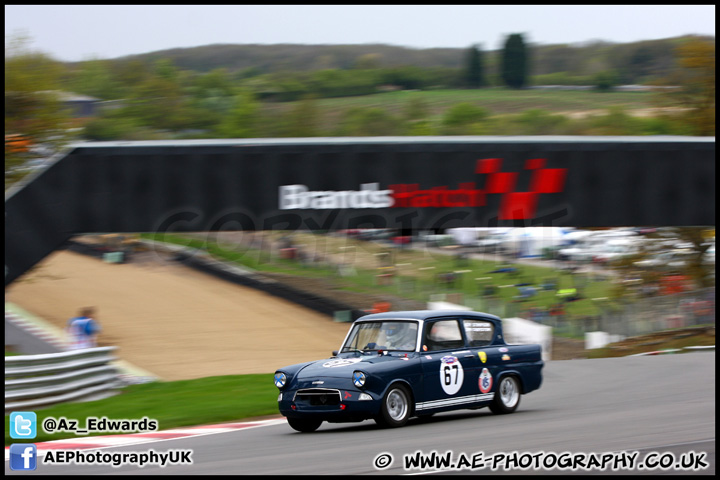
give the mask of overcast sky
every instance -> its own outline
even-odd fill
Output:
[[[715,35],[715,5],[578,6],[466,5],[369,5],[318,6],[314,5],[213,5],[205,6],[183,5],[5,5],[5,41],[18,33],[30,36],[31,48],[63,61],[77,61],[95,58],[111,58],[172,48],[219,44],[357,44],[378,43],[419,48],[445,47],[462,48],[478,43],[486,50],[500,49],[505,37],[513,33],[523,33],[527,42],[534,44],[572,43],[601,40],[621,43],[673,37],[688,34]]]

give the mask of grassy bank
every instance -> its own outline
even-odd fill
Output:
[[[261,272],[276,273],[309,278],[330,279],[332,291],[348,291],[369,295],[390,295],[426,303],[432,294],[445,293],[461,293],[467,304],[481,310],[492,302],[496,304],[510,304],[519,312],[532,307],[548,308],[561,300],[557,295],[557,289],[578,288],[582,293],[582,299],[564,304],[568,317],[596,316],[599,307],[593,299],[610,297],[612,285],[607,278],[559,271],[553,268],[515,263],[511,265],[492,260],[460,259],[452,253],[441,253],[419,249],[393,249],[387,245],[331,236],[297,232],[293,237],[294,244],[308,251],[320,252],[324,261],[317,263],[305,263],[277,258],[268,251],[222,242],[209,235],[204,238],[170,234],[142,234],[146,238],[200,250],[217,259],[236,263]],[[387,272],[387,267],[382,267],[379,257],[388,254],[394,275],[391,282],[384,284],[377,276]],[[521,299],[519,286],[524,284],[536,287],[536,294],[528,299]],[[340,276],[336,266],[340,264],[353,265],[353,274]],[[270,231],[264,241],[273,242],[286,233]],[[439,280],[440,275],[455,273],[455,281],[445,283]],[[483,294],[489,288],[494,292],[491,296]],[[555,284],[552,288],[541,288],[546,284]]]
[[[486,109],[490,114],[495,116],[521,113],[527,110],[538,109],[554,114],[603,110],[613,107],[621,107],[626,111],[642,110],[654,107],[653,100],[655,94],[651,92],[605,92],[564,90],[560,91],[527,89],[520,90],[499,88],[419,91],[399,91],[351,97],[325,98],[316,100],[318,112],[322,118],[322,128],[329,130],[338,122],[344,112],[353,108],[379,108],[394,116],[402,117],[407,110],[409,101],[422,102],[428,119],[437,120],[450,108],[459,103],[468,103]],[[263,104],[265,111],[278,113],[291,111],[300,102],[285,102]]]
[[[47,434],[41,429],[42,422],[46,417],[74,419],[79,421],[78,427],[84,427],[86,417],[106,417],[113,420],[148,418],[158,420],[158,429],[163,430],[186,426],[209,424],[234,421],[254,417],[279,414],[277,407],[277,389],[273,384],[273,374],[258,374],[209,377],[200,379],[169,382],[158,382],[128,386],[119,394],[103,400],[79,403],[68,403],[39,410],[35,410],[38,422],[37,437],[32,442],[41,442],[66,438],[75,438],[74,434],[63,433]],[[18,441],[9,436],[9,415],[5,415],[5,446]]]

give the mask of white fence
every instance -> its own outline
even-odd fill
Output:
[[[5,412],[27,409],[43,408],[52,405],[72,401],[87,401],[107,397],[117,393],[117,389],[123,384],[118,375],[117,369],[109,363],[117,359],[112,353],[117,347],[110,346],[85,349],[49,354],[13,356],[5,357]]]

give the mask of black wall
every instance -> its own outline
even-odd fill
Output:
[[[74,234],[96,232],[135,232],[294,229],[333,230],[353,228],[442,229],[461,226],[573,226],[577,227],[715,225],[715,138],[677,137],[403,137],[399,138],[334,138],[316,139],[82,143],[22,187],[6,194],[6,286]],[[279,186],[298,184],[316,192],[361,191],[361,184],[377,184],[379,191],[403,184],[411,193],[408,206],[399,208],[280,209]],[[449,195],[422,192],[439,186],[451,191]]]

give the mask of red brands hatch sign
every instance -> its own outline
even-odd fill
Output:
[[[467,182],[459,183],[457,188],[451,189],[446,186],[438,186],[427,188],[420,188],[419,184],[393,184],[382,190],[378,183],[366,183],[361,185],[360,190],[326,191],[310,191],[307,186],[298,184],[279,186],[279,208],[283,210],[298,209],[351,209],[380,208],[466,208],[486,206],[487,195],[502,195],[499,216],[499,220],[520,220],[533,218],[536,211],[539,195],[557,193],[563,191],[567,170],[563,168],[544,168],[546,159],[538,158],[526,160],[524,169],[531,171],[529,192],[515,192],[519,172],[500,172],[502,159],[498,158],[477,159],[475,173],[486,176],[484,188],[477,187],[475,182]]]

